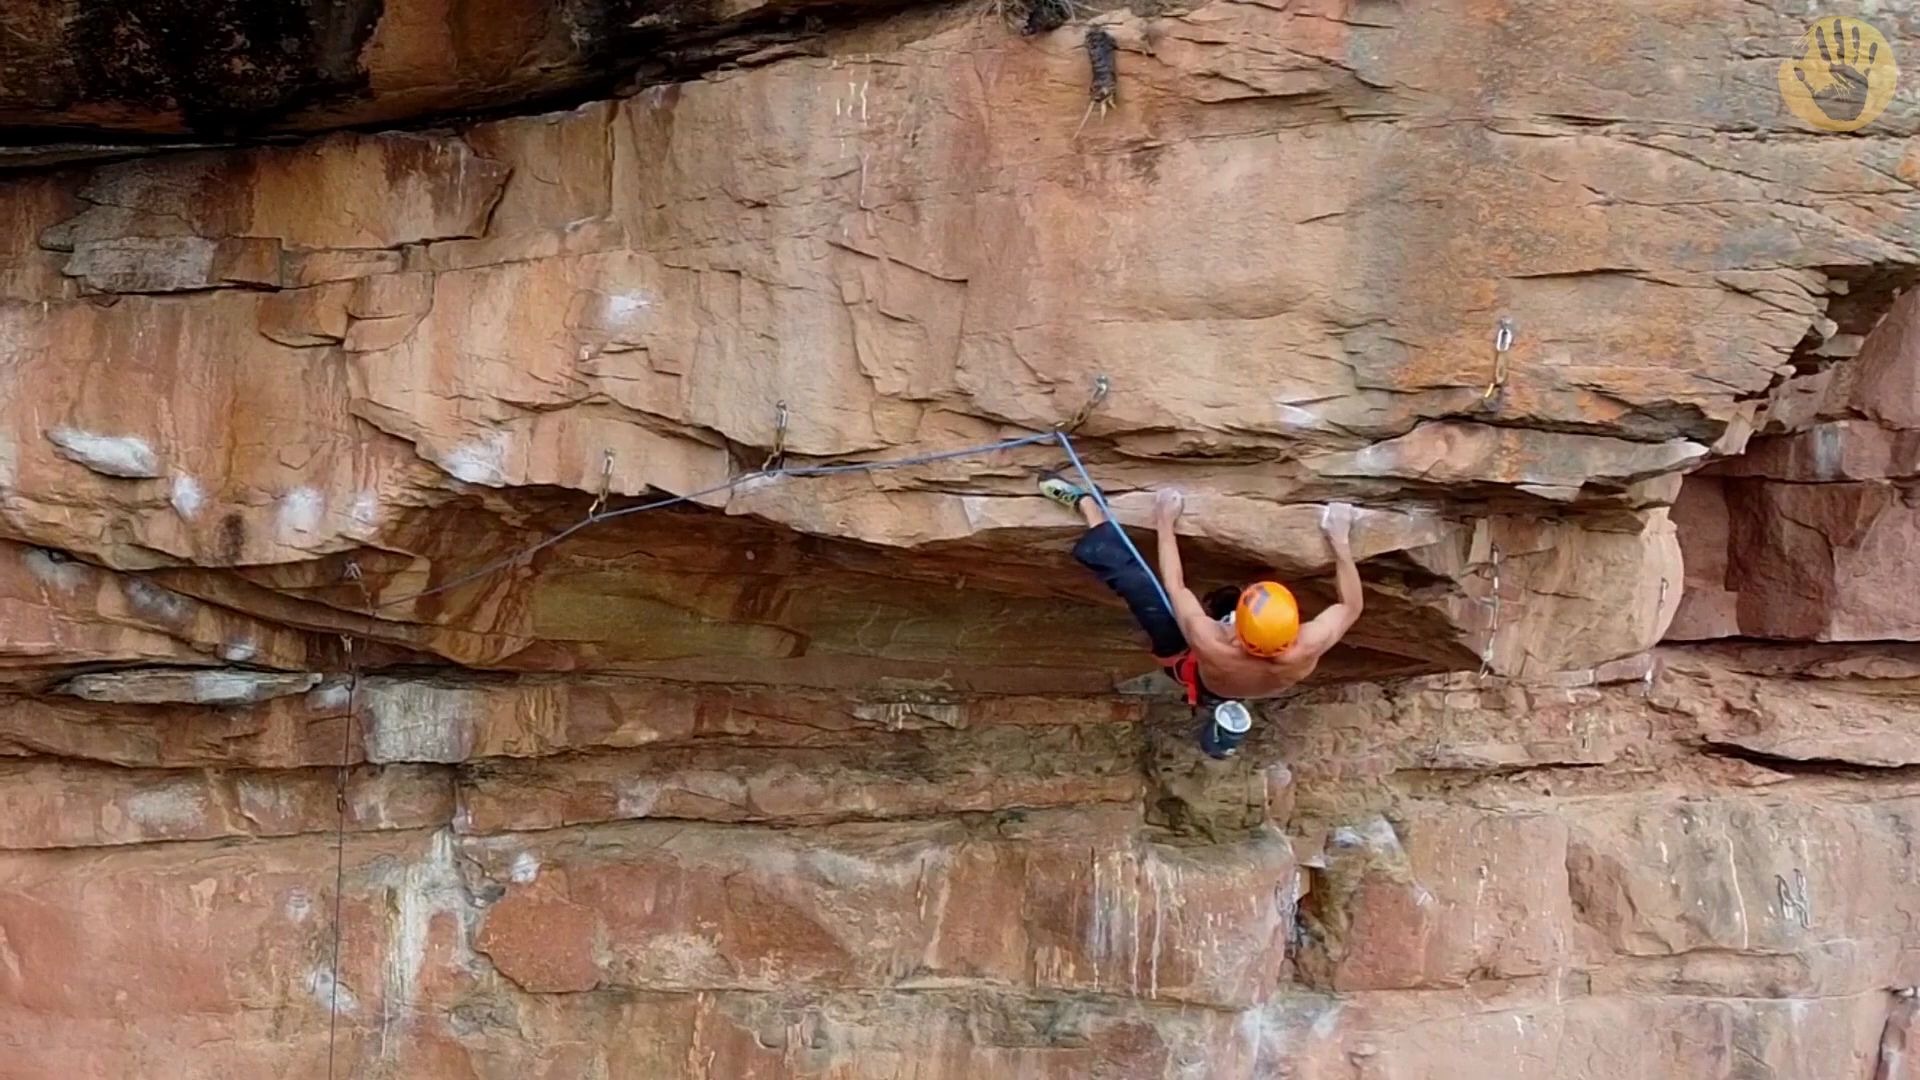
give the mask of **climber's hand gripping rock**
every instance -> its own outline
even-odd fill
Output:
[[[1138,564],[1120,541],[1118,524],[1105,520],[1080,489],[1054,476],[1041,481],[1041,494],[1082,514],[1089,526],[1073,554],[1124,601],[1149,637],[1155,658],[1188,689],[1191,700],[1211,698],[1250,699],[1275,696],[1309,676],[1323,655],[1342,639],[1360,615],[1363,598],[1350,540],[1354,508],[1336,502],[1325,509],[1320,524],[1334,555],[1339,599],[1306,624],[1287,647],[1257,652],[1234,629],[1211,613],[1187,585],[1176,529],[1184,511],[1184,497],[1175,489],[1156,492],[1153,517],[1156,532],[1160,584],[1164,586],[1165,602],[1146,569]]]
[[[1155,527],[1170,527],[1176,524],[1184,509],[1184,497],[1177,489],[1161,489],[1155,496]]]

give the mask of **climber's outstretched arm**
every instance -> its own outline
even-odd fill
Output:
[[[1173,614],[1191,641],[1196,629],[1195,621],[1212,624],[1199,599],[1185,583],[1175,527],[1183,507],[1183,499],[1179,492],[1169,489],[1158,492],[1155,505],[1155,517],[1158,562],[1161,580],[1173,607]]]
[[[1283,655],[1283,660],[1296,661],[1320,657],[1338,643],[1357,621],[1363,609],[1363,589],[1361,579],[1351,551],[1350,536],[1353,508],[1346,503],[1335,503],[1328,506],[1322,520],[1322,526],[1335,558],[1338,596],[1338,602],[1328,607],[1302,628],[1296,641]]]

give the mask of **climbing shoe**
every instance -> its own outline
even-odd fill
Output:
[[[1039,491],[1045,497],[1069,509],[1075,509],[1081,500],[1087,497],[1087,493],[1080,488],[1056,476],[1049,476],[1039,480]]]

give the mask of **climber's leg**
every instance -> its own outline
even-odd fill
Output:
[[[1075,559],[1097,575],[1105,585],[1125,602],[1134,618],[1148,636],[1153,655],[1164,663],[1171,663],[1188,651],[1188,643],[1174,614],[1162,599],[1154,579],[1127,549],[1115,523],[1103,522],[1090,527],[1073,549]]]
[[[1047,476],[1040,481],[1039,488],[1043,496],[1063,506],[1075,509],[1081,514],[1090,529],[1104,523],[1106,519],[1098,504],[1083,490],[1076,485],[1055,476]]]
[[[1107,521],[1092,498],[1082,489],[1060,478],[1049,476],[1039,482],[1040,493],[1051,500],[1079,511],[1089,528],[1072,550],[1075,559],[1097,575],[1103,583],[1126,603],[1134,618],[1148,636],[1154,656],[1169,664],[1188,651],[1188,643],[1172,611],[1162,598],[1156,580],[1129,552],[1116,524]]]
[[[1090,498],[1083,498],[1076,505],[1089,528],[1094,528],[1106,524],[1107,519],[1097,503]]]
[[[1147,633],[1152,653],[1167,675],[1185,689],[1190,704],[1198,704],[1203,693],[1197,665],[1186,638],[1155,580],[1124,543],[1117,524],[1108,522],[1093,499],[1078,487],[1055,476],[1042,479],[1039,490],[1049,499],[1080,511],[1089,528],[1072,550],[1076,560],[1099,576],[1103,583],[1126,603],[1137,624]]]

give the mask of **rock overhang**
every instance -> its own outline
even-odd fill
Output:
[[[888,50],[781,56],[578,109],[414,132],[341,132],[291,146],[186,152],[36,173],[14,182],[3,323],[13,388],[39,387],[5,451],[5,515],[20,539],[317,634],[360,620],[399,654],[506,668],[682,673],[764,662],[808,682],[840,663],[863,674],[1027,688],[1103,686],[1137,662],[1126,625],[1064,557],[1073,522],[1031,493],[1031,476],[1061,462],[1045,445],[893,472],[748,482],[648,520],[605,525],[476,581],[445,587],[574,523],[577,503],[706,491],[754,469],[775,444],[797,461],[893,459],[1047,430],[1080,412],[1096,375],[1113,388],[1075,435],[1124,520],[1142,524],[1151,488],[1181,486],[1192,508],[1181,528],[1203,578],[1284,577],[1315,603],[1329,560],[1314,523],[1325,502],[1357,501],[1371,615],[1334,671],[1369,674],[1466,667],[1533,674],[1636,654],[1662,636],[1683,577],[1666,509],[1682,475],[1741,450],[1846,361],[1914,271],[1915,201],[1898,139],[1867,138],[1848,161],[1807,139],[1768,139],[1756,106],[1688,89],[1596,120],[1637,69],[1604,67],[1528,89],[1488,116],[1459,112],[1485,71],[1417,44],[1421,14],[1373,22],[1213,5],[1165,16],[1099,15],[1127,62],[1128,105],[1074,130],[1044,119],[1074,113],[1086,64],[1070,28],[1022,40],[969,13],[931,17]],[[1568,34],[1558,9],[1471,33]],[[162,407],[135,411],[96,388],[108,372]],[[377,38],[405,4],[342,19]],[[1294,58],[1274,66],[1257,41],[1293,40]]]

